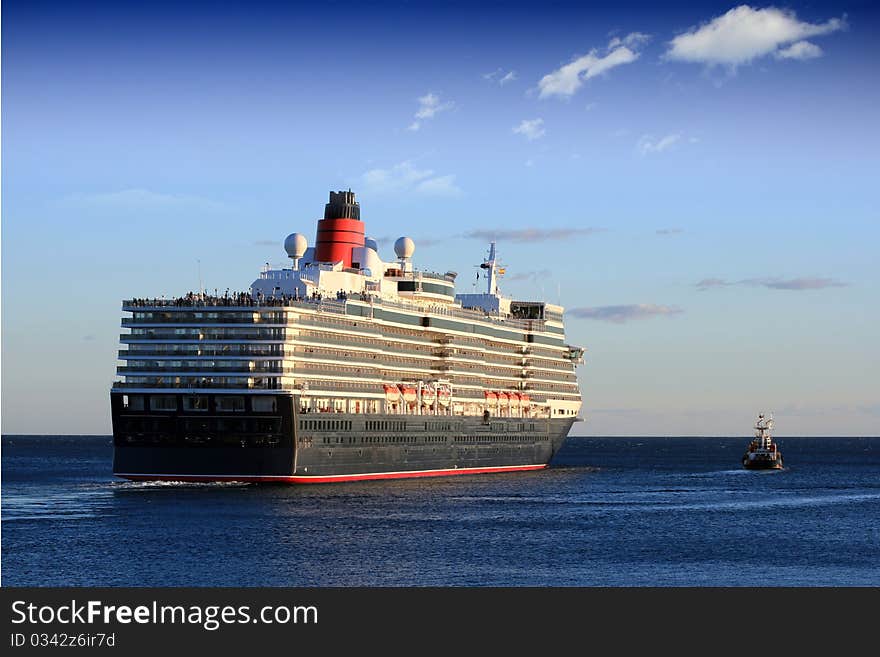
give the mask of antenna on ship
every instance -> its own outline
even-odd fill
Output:
[[[487,270],[487,294],[494,295],[498,293],[497,284],[497,277],[498,273],[496,255],[496,241],[490,242],[490,247],[488,257],[480,266],[480,268]]]
[[[203,289],[201,272],[200,263],[200,259],[197,259],[198,279],[199,286],[198,289],[199,297],[202,297],[202,293]]]

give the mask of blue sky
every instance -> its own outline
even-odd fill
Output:
[[[200,272],[208,288],[246,289],[264,262],[283,263],[282,239],[293,230],[312,236],[330,188],[356,191],[368,232],[384,244],[405,233],[415,238],[417,266],[462,272],[458,291],[470,291],[470,274],[494,235],[508,272],[501,288],[514,297],[545,297],[566,306],[568,341],[588,348],[587,364],[578,368],[587,419],[574,432],[590,435],[746,435],[757,411],[774,411],[779,435],[878,435],[880,431],[877,265],[880,86],[877,75],[879,11],[869,2],[739,5],[734,2],[626,3],[315,3],[13,2],[2,3],[2,429],[4,433],[109,433],[109,387],[115,377],[121,298],[195,290]]]

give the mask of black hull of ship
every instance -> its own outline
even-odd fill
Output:
[[[228,481],[301,484],[524,471],[545,468],[562,445],[575,418],[492,417],[488,418],[444,415],[399,415],[324,413],[301,414],[295,411],[292,396],[277,395],[277,409],[272,415],[253,411],[249,400],[245,410],[234,414],[132,411],[123,407],[121,394],[112,393],[115,476],[139,481]]]
[[[778,470],[783,469],[783,462],[781,456],[777,459],[748,459],[747,456],[743,458],[743,468],[750,470]]]

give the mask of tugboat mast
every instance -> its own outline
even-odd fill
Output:
[[[755,427],[755,434],[759,447],[765,449],[769,449],[772,441],[772,437],[770,433],[773,423],[772,417],[765,419],[764,414],[759,414]]]

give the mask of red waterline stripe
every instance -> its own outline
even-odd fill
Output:
[[[387,479],[394,479],[492,473],[536,470],[547,468],[546,464],[520,466],[506,466],[483,468],[468,468],[445,470],[374,473],[330,476],[302,476],[194,475],[150,475],[117,473],[115,476],[135,481],[170,481],[193,482],[233,482],[256,483],[281,483],[304,484],[342,482]]]

